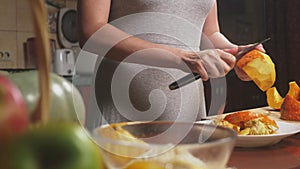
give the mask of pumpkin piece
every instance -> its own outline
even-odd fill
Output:
[[[290,82],[289,83],[289,90],[287,94],[288,95],[298,100],[299,100],[300,94],[300,89],[296,82],[294,81]]]
[[[300,101],[296,99],[289,95],[286,95],[286,96],[280,110],[281,116],[280,118],[286,120],[300,121]]]
[[[276,87],[271,87],[273,88],[269,88],[266,93],[267,98],[267,102],[269,106],[270,107],[276,110],[279,110],[282,104],[284,99],[282,97],[277,90]]]
[[[289,83],[289,90],[286,96],[285,97],[280,109],[281,115],[281,119],[288,120],[300,121],[300,89],[296,82],[294,81],[293,81]]]
[[[266,93],[267,97],[267,102],[269,106],[270,107],[276,110],[279,110],[281,107],[284,100],[277,90],[276,87],[271,87],[273,88],[269,88]],[[289,81],[289,90],[287,94],[285,95],[289,95],[289,96],[298,100],[300,100],[300,89],[296,82],[295,81],[291,81],[290,83]]]
[[[274,82],[275,82],[276,76],[275,66],[270,57],[266,54],[255,49],[251,51],[242,56],[237,63],[237,66],[245,72],[254,82],[262,91],[266,91],[268,89],[273,86]]]

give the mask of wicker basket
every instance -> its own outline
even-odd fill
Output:
[[[39,78],[39,85],[40,97],[36,108],[34,112],[31,120],[35,123],[39,122],[40,123],[45,124],[48,122],[48,118],[50,103],[50,69],[51,63],[50,59],[51,53],[50,47],[48,27],[47,22],[47,10],[45,6],[45,0],[29,0],[32,10],[33,22],[35,30],[36,37],[35,50],[36,48],[37,63]]]

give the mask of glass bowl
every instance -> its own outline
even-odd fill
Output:
[[[103,160],[109,169],[188,169],[220,169],[225,168],[234,146],[237,136],[237,135],[233,130],[218,126],[207,124],[201,124],[181,122],[159,121],[155,121],[151,122],[129,122],[112,124],[98,127],[93,131],[93,138],[100,147],[102,151]]]

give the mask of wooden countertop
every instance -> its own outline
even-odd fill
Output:
[[[239,169],[300,169],[300,133],[293,135],[282,140],[278,143],[274,145],[265,147],[253,148],[235,148],[232,154],[227,166]],[[271,109],[267,107],[261,107],[263,108],[249,109],[249,110],[266,114],[271,118],[279,121],[283,121],[280,119],[280,113]],[[290,121],[284,121],[295,124],[300,125],[300,122]]]

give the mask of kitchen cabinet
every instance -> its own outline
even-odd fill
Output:
[[[27,38],[34,36],[34,28],[32,23],[32,19],[30,10],[30,6],[28,1],[20,0],[0,0],[1,4],[0,11],[0,33],[1,37],[0,42],[0,69],[25,69],[24,60],[24,54],[25,50],[24,48],[24,44]]]

